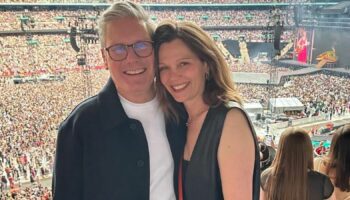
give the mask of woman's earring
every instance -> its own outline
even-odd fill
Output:
[[[204,65],[206,70],[205,75],[205,79],[206,81],[209,80],[209,74],[210,76],[209,72],[209,68],[206,62],[204,62]]]
[[[209,72],[206,72],[205,75],[205,79],[208,80],[209,80]]]

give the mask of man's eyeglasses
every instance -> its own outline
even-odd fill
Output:
[[[115,44],[109,47],[105,48],[105,49],[108,53],[111,59],[115,61],[121,61],[127,58],[128,54],[128,47],[132,47],[133,50],[136,55],[143,58],[151,55],[153,50],[152,42],[150,41],[139,41],[132,44],[127,45],[125,44]]]

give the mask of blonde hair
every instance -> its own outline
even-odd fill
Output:
[[[309,136],[305,130],[298,128],[292,127],[285,130],[282,134],[279,143],[276,155],[269,170],[263,171],[262,176],[268,175],[267,181],[263,187],[265,191],[265,198],[268,200],[274,200],[278,199],[283,200],[307,200],[309,195],[308,192],[308,170],[313,170],[313,150],[311,140]]]
[[[228,65],[222,53],[213,40],[206,32],[194,23],[186,21],[177,22],[168,20],[161,23],[157,28],[154,35],[155,57],[156,77],[156,87],[158,96],[166,117],[178,121],[179,114],[176,108],[174,107],[175,101],[160,82],[160,76],[158,67],[159,51],[160,46],[164,43],[170,42],[176,39],[182,40],[193,53],[195,53],[202,62],[207,64],[209,71],[205,84],[205,88],[203,94],[203,99],[206,104],[210,106],[220,105],[221,103],[228,104],[231,100],[242,104],[241,98],[232,79],[232,76]]]
[[[127,18],[134,18],[138,20],[145,25],[145,28],[151,39],[154,32],[155,27],[153,23],[141,5],[128,1],[121,1],[113,4],[102,13],[98,20],[98,30],[101,48],[105,48],[105,34],[106,26],[109,22],[120,19]]]

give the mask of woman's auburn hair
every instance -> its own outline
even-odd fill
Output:
[[[158,97],[167,119],[172,119],[178,122],[179,116],[178,110],[175,107],[175,100],[173,98],[162,84],[160,80],[159,63],[159,50],[161,45],[172,41],[178,39],[182,40],[193,53],[204,63],[208,66],[209,73],[205,83],[205,88],[203,94],[203,99],[206,104],[210,106],[215,106],[224,103],[226,106],[231,100],[242,104],[242,99],[233,81],[230,69],[221,51],[210,36],[202,29],[197,25],[191,22],[185,21],[176,22],[176,21],[167,20],[163,22],[157,27],[153,38],[155,54],[156,88]]]

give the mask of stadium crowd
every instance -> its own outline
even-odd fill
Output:
[[[6,191],[7,192],[3,191],[3,192],[0,196],[0,200],[9,200],[13,199],[20,200],[51,200],[52,198],[51,194],[51,190],[49,187],[45,187],[39,184],[33,184],[33,185],[29,187],[19,188],[18,189],[16,192]]]
[[[29,42],[25,36],[13,37],[15,36],[0,37],[0,54],[2,59],[0,61],[0,76],[15,75],[15,74],[24,75],[32,75],[44,73],[51,73],[71,71],[77,69],[77,53],[73,50],[69,41],[67,43],[65,40],[68,36],[49,36],[33,36],[31,40],[36,42],[33,44],[29,44]],[[88,49],[86,52],[88,66],[98,66],[102,65],[102,60],[100,57],[100,53],[99,44],[87,44],[86,48]]]
[[[249,64],[244,63],[240,64],[241,63],[233,63],[231,66],[231,71],[234,72],[239,72],[264,73],[270,73],[271,71],[276,72],[274,71],[281,72],[289,72],[293,71],[288,68],[272,66],[268,64],[254,62]]]
[[[313,74],[311,75],[307,75],[291,77],[289,83],[282,86],[264,85],[238,84],[238,88],[246,99],[253,99],[258,100],[266,106],[269,98],[284,97],[297,97],[305,106],[303,116],[307,116],[325,114],[339,115],[350,112],[350,79],[347,77],[341,77],[324,74]]]
[[[84,75],[80,72],[73,72],[68,74],[65,80],[61,81],[54,81],[20,84],[15,84],[2,83],[1,88],[2,94],[0,98],[0,165],[1,189],[14,189],[15,185],[24,182],[36,182],[36,180],[48,177],[52,171],[52,164],[55,151],[56,132],[59,125],[76,105],[85,98],[86,91],[85,90],[86,84]],[[91,77],[92,94],[96,93],[103,85],[108,77],[107,71],[103,70],[92,70]]]
[[[246,41],[249,42],[264,42],[268,41],[268,37],[266,34],[269,31],[265,30],[217,30],[213,31],[209,30],[208,33],[210,33],[213,37],[217,35],[218,36],[219,36],[221,40],[238,40],[240,36],[244,36]],[[293,31],[287,30],[285,30],[281,36],[281,41],[284,42],[288,42],[292,40],[293,40]],[[271,38],[270,42],[273,39]],[[269,36],[272,37],[274,36]]]
[[[86,97],[83,73],[74,71],[66,74],[66,79],[62,81],[18,84],[5,83],[1,83],[2,94],[0,98],[0,112],[1,116],[0,121],[0,170],[2,189],[8,189],[21,182],[35,182],[39,179],[49,177],[52,171],[52,166],[57,128],[59,124],[80,101]],[[291,77],[288,86],[266,86],[246,84],[238,84],[238,88],[247,100],[258,99],[266,103],[269,97],[298,97],[305,105],[305,118],[309,114],[333,112],[336,116],[350,111],[350,87],[350,79],[341,77],[323,74],[315,74],[313,75],[307,75]],[[91,78],[93,89],[93,94],[101,88],[105,82],[108,76],[107,70],[92,70]],[[34,194],[42,195],[42,192],[30,192]],[[253,64],[244,66],[247,68]]]
[[[31,75],[41,73],[45,73],[64,72],[76,69],[76,54],[71,47],[69,37],[69,33],[58,35],[35,35],[27,34],[24,36],[8,36],[0,37],[0,54],[2,58],[0,61],[0,76],[5,76],[18,74],[23,75]],[[1,12],[0,18],[3,23],[0,24],[0,29],[7,31],[22,30],[68,29],[76,25],[78,30],[87,29],[94,29],[96,26],[97,11],[86,10],[70,11],[61,10],[45,11],[9,11]],[[268,10],[201,10],[177,10],[173,11],[165,10],[157,11],[149,10],[151,17],[156,23],[164,19],[190,20],[204,26],[229,26],[249,25],[260,26],[263,24],[268,25],[270,15]],[[266,42],[268,39],[267,30],[242,30],[222,30],[208,31],[212,36],[220,38],[221,41],[228,40],[237,40],[243,35],[247,42]],[[88,44],[87,58],[90,58],[87,65],[96,66],[102,65],[99,56],[91,56],[99,54],[99,44]],[[280,39],[285,42],[289,42],[294,38],[292,30],[285,30]],[[286,18],[282,19],[287,22],[293,15],[290,10],[285,10],[280,14]],[[82,38],[76,37],[78,45],[82,43]]]
[[[0,25],[1,30],[11,31],[12,30],[37,30],[60,29],[66,29],[70,26],[77,26],[82,25],[86,28],[92,28],[96,27],[96,21],[99,11],[84,10],[72,11],[59,10],[33,11],[24,10],[22,11],[6,11],[1,13],[0,18],[2,22]],[[148,10],[152,19],[156,24],[165,19],[180,20],[187,20],[195,22],[202,26],[267,26],[271,20],[272,22],[270,10],[212,10],[208,9],[202,10],[198,9],[192,10],[177,9],[171,10],[163,9],[165,10]],[[293,18],[294,14],[292,9],[288,9],[284,10],[281,10],[280,16],[285,25],[294,25]]]
[[[25,36],[10,36],[0,37],[0,54],[2,59],[0,61],[0,76],[19,75],[23,75],[27,76],[45,73],[51,73],[72,71],[77,69],[77,55],[82,54],[82,52],[78,53],[74,51],[70,43],[69,36],[67,35],[34,35],[29,38]],[[259,31],[221,31],[217,32],[209,32],[214,38],[216,34],[221,36],[219,42],[228,39],[237,40],[239,36],[246,33],[248,37],[248,41],[256,42],[257,41],[262,42],[261,36]],[[86,46],[87,65],[92,66],[102,66],[102,60],[100,57],[100,48],[99,44],[91,43]],[[255,64],[250,65],[231,63],[233,71],[269,73],[270,69],[269,66],[263,65],[256,66]],[[77,37],[77,42],[79,46],[84,43]]]
[[[90,78],[92,83],[87,86],[86,77],[77,64],[77,53],[72,49],[68,34],[63,35],[43,35],[11,36],[0,37],[0,87],[1,91],[0,100],[0,200],[7,199],[38,199],[47,200],[51,199],[50,189],[39,184],[38,180],[50,178],[52,171],[57,129],[59,125],[69,114],[74,107],[86,97],[86,86],[91,88],[91,95],[95,94],[103,85],[108,77],[108,72],[104,70],[91,70]],[[275,86],[269,85],[237,84],[239,89],[246,100],[251,101],[257,100],[267,107],[268,98],[275,97],[298,97],[305,107],[302,117],[314,116],[322,114],[339,115],[350,112],[350,78],[319,73],[308,75],[290,77],[287,84]],[[156,23],[167,18],[182,20],[191,20],[203,26],[241,26],[257,26],[266,25],[269,21],[269,11],[220,11],[214,10],[192,11],[176,10],[170,13],[166,11],[150,11],[152,18]],[[67,29],[71,26],[78,25],[75,19],[79,16],[88,16],[84,23],[85,28],[95,28],[95,11],[61,11],[13,12],[6,11],[0,13],[0,30],[21,30],[20,17],[29,16],[34,19],[33,28],[30,20],[21,28],[28,29]],[[208,31],[213,36],[218,35],[221,41],[228,39],[236,40],[243,34],[248,42],[264,42],[263,30],[240,30],[224,31]],[[13,84],[11,75],[21,75],[34,77],[47,73],[64,73],[65,79],[58,81],[29,82],[22,84]],[[241,64],[233,62],[231,68],[233,72],[271,73],[272,66],[260,63]],[[87,65],[93,68],[102,68],[99,44],[86,44]],[[210,0],[205,3],[262,3],[275,2],[274,0]],[[283,15],[287,25],[292,25],[293,12],[287,11]],[[293,36],[293,31],[286,31],[282,36],[282,41],[290,41]],[[32,187],[24,188],[17,188],[26,182],[33,183]],[[277,68],[276,72],[290,72],[289,68]],[[149,0],[150,3],[169,3],[169,1],[155,0]],[[30,2],[61,2],[59,1],[33,0]],[[188,3],[188,1],[177,0],[170,3]],[[191,1],[191,3],[203,3],[203,1]],[[106,1],[83,1],[97,3]],[[284,0],[279,2],[289,2],[293,0]],[[10,2],[23,2],[19,0]],[[0,0],[1,3],[8,0]],[[78,40],[78,44],[83,44]]]

